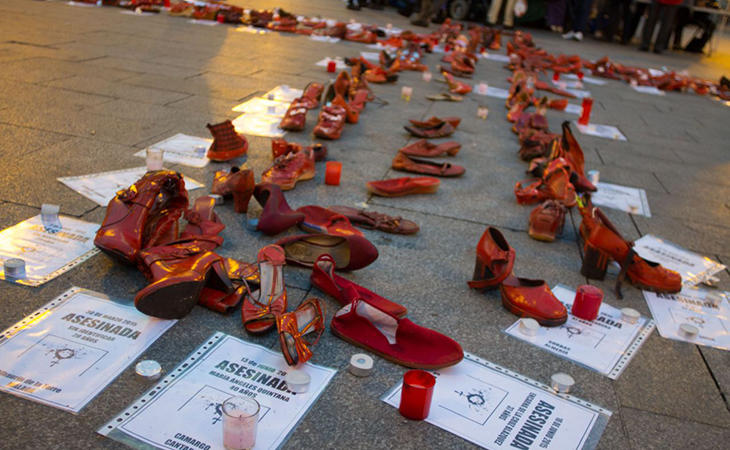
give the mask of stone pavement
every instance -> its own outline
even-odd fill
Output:
[[[518,144],[505,119],[503,100],[471,95],[462,104],[431,103],[423,97],[440,89],[436,82],[423,83],[417,73],[404,73],[397,85],[372,87],[388,105],[369,105],[358,125],[347,125],[341,140],[329,143],[330,158],[344,162],[343,183],[339,188],[323,185],[323,172],[286,195],[292,206],[367,203],[371,208],[417,221],[423,230],[412,238],[366,231],[381,253],[376,263],[347,277],[407,306],[413,321],[453,336],[465,350],[537,380],[546,381],[555,371],[569,372],[577,381],[576,396],[614,411],[598,447],[603,449],[684,448],[726,448],[730,433],[730,353],[663,339],[655,331],[616,382],[505,335],[502,331],[516,319],[501,307],[498,292],[479,293],[466,288],[474,262],[474,248],[486,225],[499,226],[517,253],[516,274],[574,286],[587,282],[580,274],[581,252],[575,235],[579,219],[575,211],[561,238],[550,245],[529,239],[526,232],[529,207],[516,205],[511,187],[524,176],[525,164],[516,157]],[[366,48],[354,43],[325,44],[294,35],[240,33],[227,26],[200,26],[166,15],[142,17],[121,14],[119,9],[73,7],[61,2],[5,0],[0,4],[0,151],[0,229],[37,214],[42,203],[60,204],[63,213],[100,223],[106,211],[55,181],[58,177],[140,166],[144,161],[131,155],[150,144],[179,132],[208,137],[205,125],[237,116],[230,108],[281,83],[301,88],[310,81],[326,81],[329,75],[313,63],[326,56],[350,56]],[[730,167],[728,107],[697,95],[670,93],[663,97],[635,93],[625,84],[610,82],[605,86],[589,86],[596,100],[594,121],[619,126],[629,142],[617,142],[578,135],[589,168],[600,170],[601,180],[646,189],[653,218],[604,210],[629,240],[651,233],[730,264]],[[373,376],[358,380],[345,371],[350,355],[360,350],[326,332],[316,348],[312,362],[339,369],[331,385],[293,433],[286,448],[465,448],[473,445],[432,425],[407,421],[378,398],[401,379],[405,369],[378,358]],[[8,395],[0,395],[0,439],[3,448],[122,448],[94,431],[149,388],[128,368],[76,416]],[[464,119],[455,137],[464,147],[454,161],[468,168],[464,178],[444,180],[437,195],[395,199],[369,198],[363,184],[368,180],[401,176],[389,169],[392,156],[408,139],[402,128],[406,118],[459,114]],[[38,289],[2,283],[0,294],[0,329],[4,329],[75,284],[129,301],[146,282],[135,269],[122,266],[105,255],[99,255]],[[274,334],[255,338],[244,333],[238,312],[225,317],[198,307],[152,345],[142,358],[156,359],[168,371],[213,332],[222,331],[275,349],[279,344]],[[635,49],[588,41],[576,44],[539,30],[534,33],[537,44],[549,50],[597,58],[607,54],[622,63],[685,69],[714,78],[727,69],[727,52],[708,58],[638,53]],[[341,1],[237,1],[253,7],[280,6],[300,14],[315,14],[406,27],[407,22],[392,11],[351,13]],[[259,248],[275,240],[246,230],[241,219],[227,204],[218,212],[226,226],[221,254],[253,262]],[[323,294],[310,287],[308,269],[286,267],[285,275],[292,305],[309,296]],[[612,295],[613,275],[599,285],[612,306],[629,306],[650,315],[640,291],[626,285],[624,301]],[[248,162],[258,174],[270,164],[269,139],[251,137]],[[475,78],[506,89],[508,73],[499,62],[481,61]],[[211,164],[207,168],[169,167],[208,184],[224,164]],[[288,134],[286,138],[308,144],[317,115],[310,112],[306,132]],[[414,99],[407,104],[398,97],[402,85],[414,86]],[[570,115],[552,111],[547,114],[552,130]],[[492,113],[486,122],[475,117],[477,104],[487,105]],[[337,303],[324,295],[330,318]],[[730,289],[730,277],[721,272],[722,288]],[[436,55],[426,61],[435,70]]]

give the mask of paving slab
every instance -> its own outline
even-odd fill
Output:
[[[725,447],[730,434],[726,428],[720,428],[695,422],[689,422],[668,416],[630,408],[622,408],[621,413],[624,418],[625,427],[629,435],[632,448],[653,449],[714,448],[719,449]]]

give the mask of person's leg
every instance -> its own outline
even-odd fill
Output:
[[[421,0],[420,6],[420,10],[416,16],[411,22],[412,24],[422,26],[428,26],[428,22],[430,15],[431,6],[433,0]]]
[[[632,30],[633,22],[634,11],[632,9],[632,0],[626,0],[624,5],[623,20],[623,25],[621,37],[621,44],[627,44],[632,39],[634,30]]]
[[[504,0],[492,0],[488,14],[488,23],[493,25],[497,23],[500,11]]]
[[[677,50],[682,48],[682,35],[684,27],[690,22],[691,13],[688,7],[681,7],[677,12],[673,32],[674,33],[673,40],[673,49]]]
[[[504,13],[504,17],[503,24],[507,27],[514,27],[514,9],[516,0],[507,0],[506,4],[506,8]]]
[[[662,5],[664,6],[661,17],[661,25],[659,30],[659,34],[655,43],[654,50],[655,52],[659,53],[667,48],[670,35],[674,25],[674,21],[679,5]]]
[[[577,16],[577,23],[574,23],[573,28],[574,31],[583,33],[586,31],[587,27],[588,20],[593,2],[593,0],[580,0],[576,2],[578,9],[576,16]]]
[[[620,22],[621,12],[621,8],[623,4],[623,0],[615,0],[607,2],[606,7],[606,11],[608,18],[608,23],[605,30],[605,34],[604,39],[609,42],[613,42],[613,40],[618,30]]]
[[[547,2],[547,22],[550,27],[562,27],[564,24],[565,18],[566,0],[552,0]]]
[[[436,17],[439,13],[443,7],[447,0],[431,0],[431,10],[429,14],[429,19],[432,19]]]
[[[649,15],[644,25],[642,35],[640,50],[648,50],[651,44],[652,39],[657,20],[658,20],[660,8],[661,5],[655,0],[653,1],[650,7]]]

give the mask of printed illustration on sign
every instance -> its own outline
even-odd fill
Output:
[[[462,388],[453,390],[454,396],[447,398],[438,406],[447,410],[479,425],[484,425],[501,403],[507,395],[506,391],[495,386],[472,377],[468,377],[469,384]]]

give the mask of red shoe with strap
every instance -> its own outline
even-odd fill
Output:
[[[366,183],[367,190],[376,195],[387,197],[395,197],[414,194],[426,194],[435,193],[438,189],[440,182],[439,178],[427,177],[403,177],[394,179],[371,181]]]

